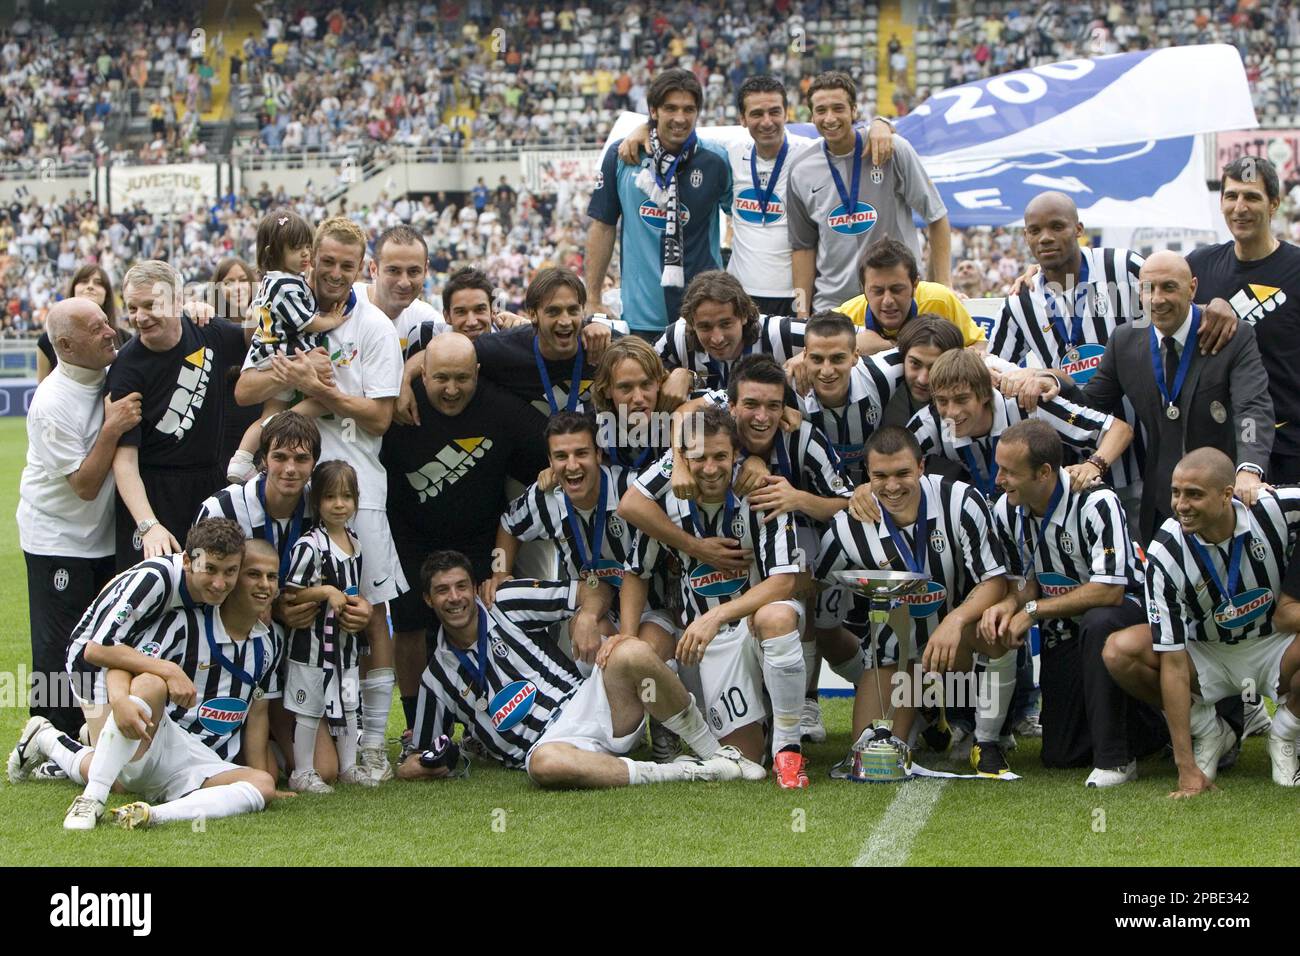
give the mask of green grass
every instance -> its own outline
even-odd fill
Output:
[[[894,798],[906,788],[939,786],[933,780],[878,787],[828,781],[824,772],[849,747],[849,701],[835,698],[823,705],[831,740],[810,750],[814,786],[805,792],[781,792],[773,784],[685,784],[583,793],[541,793],[522,774],[477,762],[467,782],[388,784],[376,791],[342,788],[334,796],[281,801],[259,815],[211,821],[201,833],[183,825],[130,833],[106,825],[86,834],[64,833],[60,820],[76,789],[69,783],[8,784],[0,776],[0,865],[516,865],[846,865],[853,862]],[[1038,765],[1036,740],[1012,754],[1012,766],[1026,778],[1016,783],[949,781],[920,832],[888,836],[911,841],[908,865],[1281,865],[1293,859],[1292,832],[1300,794],[1271,784],[1264,739],[1250,739],[1237,768],[1220,778],[1223,790],[1185,803],[1167,799],[1176,779],[1172,764],[1156,758],[1142,763],[1139,782],[1111,791],[1088,791],[1081,786],[1086,771],[1045,771]],[[0,418],[0,581],[0,677],[7,681],[30,663],[24,568],[13,516],[26,442],[22,419]],[[0,710],[0,756],[7,752],[27,717],[26,709],[6,700]],[[919,755],[924,765],[945,769],[932,755]],[[400,730],[396,715],[389,725],[392,736]]]

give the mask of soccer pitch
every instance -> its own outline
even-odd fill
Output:
[[[1038,766],[1038,741],[1025,741],[1009,756],[1020,782],[918,780],[890,786],[830,781],[825,772],[849,748],[850,701],[836,698],[823,703],[829,741],[808,748],[813,786],[807,791],[781,791],[773,783],[677,784],[580,793],[541,792],[521,773],[477,761],[467,781],[388,783],[376,790],[342,786],[335,795],[278,801],[261,814],[213,821],[200,829],[182,825],[130,833],[105,824],[92,833],[66,833],[60,821],[77,788],[66,782],[11,785],[0,776],[0,866],[175,865],[606,865],[610,866],[683,865],[1092,865],[1288,865],[1294,861],[1293,830],[1300,794],[1271,784],[1265,739],[1248,739],[1237,767],[1219,778],[1222,790],[1190,801],[1170,801],[1177,777],[1172,762],[1157,757],[1139,763],[1140,781],[1112,790],[1088,790],[1081,786],[1087,770],[1047,771]],[[0,574],[0,753],[8,753],[28,715],[19,676],[30,664],[25,574],[14,518],[25,447],[24,421],[5,417],[0,425]],[[930,768],[970,772],[922,752],[917,761]],[[388,725],[394,757],[401,709],[396,707]],[[110,807],[131,799],[114,794]]]

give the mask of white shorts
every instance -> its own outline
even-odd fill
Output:
[[[681,630],[675,622],[674,616],[670,611],[645,608],[641,616],[639,626],[647,624],[654,624],[660,627],[671,637],[675,638],[680,636]],[[616,633],[621,633],[621,624],[616,600],[615,606],[609,613],[609,618],[616,628]]]
[[[322,717],[325,712],[324,685],[325,672],[323,668],[289,660],[286,667],[283,701],[286,710],[309,717]],[[359,674],[357,666],[344,670],[341,680],[341,696],[344,709],[348,712],[355,712],[359,706]]]
[[[164,714],[157,727],[149,748],[141,759],[127,763],[117,778],[125,790],[143,796],[149,803],[162,803],[178,799],[202,787],[207,780],[220,773],[243,768],[222,759],[195,736],[186,732]]]
[[[352,520],[352,526],[361,544],[363,575],[360,591],[362,596],[372,604],[386,603],[409,590],[409,585],[403,573],[391,534],[387,513],[378,509],[364,508],[357,511]]]
[[[1231,645],[1218,642],[1188,641],[1185,646],[1196,669],[1202,700],[1213,703],[1226,698],[1245,695],[1252,691],[1256,699],[1266,696],[1277,700],[1281,658],[1295,639],[1295,634],[1275,634],[1264,637],[1250,639]]]
[[[854,594],[843,586],[833,586],[819,591],[814,614],[814,627],[821,629],[829,629],[837,627],[844,623],[854,602]]]
[[[816,568],[820,550],[820,535],[811,527],[804,525],[795,525],[797,551],[796,558],[801,570],[810,572]]]
[[[559,715],[550,721],[546,729],[530,749],[525,759],[525,771],[529,768],[531,757],[538,748],[546,744],[565,743],[587,752],[605,753],[618,756],[630,752],[644,737],[646,722],[645,715],[634,732],[624,736],[614,736],[611,710],[604,683],[604,670],[599,670],[583,681],[574,695],[563,706]]]
[[[703,658],[698,666],[702,697],[699,703],[711,732],[720,739],[745,726],[768,717],[768,709],[764,694],[762,667],[762,654],[758,639],[750,631],[747,620],[742,620],[722,630],[705,649]]]

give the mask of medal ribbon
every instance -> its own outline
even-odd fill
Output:
[[[1171,392],[1168,388],[1160,357],[1160,340],[1153,325],[1150,330],[1149,340],[1156,385],[1167,408],[1174,406],[1179,396],[1189,368],[1191,359],[1196,347],[1201,310],[1193,304],[1191,323],[1186,342],[1183,347]]]
[[[856,212],[857,199],[860,189],[862,165],[862,137],[860,131],[854,130],[854,146],[851,182],[851,193],[845,189],[843,180],[830,153],[829,146],[823,140],[823,150],[836,189],[841,199],[846,214],[851,215]]]
[[[585,356],[581,339],[579,338],[570,384],[566,410],[573,413],[577,407],[581,382],[581,374]],[[533,341],[533,348],[536,365],[541,379],[547,401],[553,414],[559,411],[554,395],[547,365],[541,353],[539,342],[536,336]]]
[[[751,150],[750,163],[751,177],[758,199],[760,210],[760,224],[765,226],[768,205],[773,195],[788,152],[788,139],[783,136],[783,142],[768,180],[766,189],[761,186],[757,168],[757,146]]]
[[[608,484],[607,476],[602,468],[600,475],[600,489],[598,502],[593,520],[594,530],[589,551],[575,505],[565,492],[566,516],[573,534],[580,572],[594,571],[603,548],[605,527],[607,518]]]

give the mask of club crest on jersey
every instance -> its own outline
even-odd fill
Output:
[[[607,520],[610,534],[616,537],[622,537],[626,531],[626,527],[622,519],[615,514],[610,514]]]
[[[1052,597],[1064,595],[1080,586],[1080,582],[1067,576],[1058,573],[1044,572],[1037,575],[1041,597]]]
[[[737,539],[742,539],[745,532],[746,525],[744,517],[738,514],[733,517],[731,525],[731,532],[733,537]]]
[[[70,574],[66,568],[59,568],[54,573],[52,579],[53,587],[60,592],[65,591],[70,582]]]
[[[508,647],[504,641],[499,638],[495,638],[492,642],[491,648],[494,655],[499,658],[504,659],[508,657],[509,651]]]
[[[198,719],[201,725],[210,732],[223,735],[231,733],[241,726],[248,712],[248,703],[242,699],[231,697],[220,697],[204,701],[198,708]]]
[[[760,225],[778,222],[784,217],[784,206],[781,198],[773,194],[767,203],[765,215],[760,204],[759,192],[750,186],[733,199],[732,210],[743,222]]]
[[[159,657],[161,650],[161,645],[157,642],[151,642],[143,643],[138,649],[139,653],[145,656],[153,658]]]
[[[930,544],[932,549],[937,553],[942,554],[946,548],[946,536],[942,530],[936,528],[930,535]]]
[[[405,477],[415,492],[419,503],[438,496],[442,491],[462,478],[493,446],[492,438],[472,437],[461,439],[455,439],[438,452],[434,459],[415,472],[407,473]]]
[[[1235,596],[1223,602],[1216,607],[1213,614],[1214,623],[1220,628],[1237,629],[1246,627],[1265,615],[1273,603],[1274,598],[1270,588],[1256,588]]]
[[[1066,372],[1080,385],[1086,384],[1095,373],[1100,364],[1105,351],[1103,346],[1095,344],[1084,344],[1070,350],[1063,356],[1060,367],[1062,371]]]
[[[1258,538],[1253,538],[1250,547],[1251,554],[1257,561],[1263,561],[1266,556],[1266,547],[1264,541]]]
[[[897,598],[898,602],[908,608],[909,616],[913,619],[923,619],[936,613],[943,605],[946,600],[947,593],[945,588],[937,582],[931,581],[926,584],[926,591],[903,595]]]
[[[594,186],[594,191],[598,191],[602,189],[604,185],[604,179],[603,170],[598,170],[596,174]]]
[[[1062,552],[1068,555],[1072,555],[1075,550],[1073,539],[1069,532],[1063,532],[1060,537],[1059,541],[1060,547]]]
[[[866,409],[866,419],[868,423],[874,427],[879,424],[881,417],[881,407],[874,402],[871,402]]]
[[[522,721],[531,710],[536,700],[537,690],[535,683],[521,680],[513,682],[497,693],[490,701],[488,709],[493,727],[499,732],[507,731]]]
[[[692,170],[689,178],[690,184],[694,189],[699,189],[703,182],[703,173],[699,168]]]
[[[728,570],[714,569],[711,565],[701,564],[689,576],[690,588],[703,597],[720,597],[736,593],[746,585],[749,575],[748,570]]]
[[[854,236],[861,235],[867,232],[875,225],[877,218],[877,213],[873,206],[865,202],[859,201],[851,214],[841,202],[827,217],[827,224],[831,230],[839,234]]]
[[[171,436],[179,440],[184,438],[193,425],[197,411],[203,407],[214,355],[210,348],[202,347],[182,358],[175,388],[166,411],[155,427],[160,432]]]
[[[638,211],[641,220],[648,225],[658,230],[666,229],[667,211],[658,205],[651,199],[647,199],[640,204]],[[690,218],[688,208],[683,204],[679,202],[678,211],[678,221],[679,231],[686,226]]]

